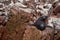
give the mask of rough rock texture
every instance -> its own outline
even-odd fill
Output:
[[[31,26],[27,24],[29,20],[31,19],[29,18],[30,16],[28,17],[27,14],[24,14],[24,12],[21,12],[21,13],[20,12],[18,16],[13,14],[14,12],[13,12],[12,15],[11,15],[12,17],[9,19],[9,21],[5,27],[0,27],[0,40],[53,40],[54,35],[53,35],[53,29],[47,28],[43,31],[38,30],[36,27],[33,26]],[[59,36],[58,36],[59,35],[59,33],[56,36],[58,36],[58,37],[56,37],[56,39],[55,40],[57,39],[58,40],[59,39]],[[22,15],[26,15],[22,18]],[[15,14],[19,12],[16,12]],[[25,17],[27,17],[26,19]],[[23,13],[23,14],[22,13]],[[12,15],[13,15],[13,16]]]
[[[53,40],[53,36],[52,35],[53,31],[51,29],[47,29],[43,31],[38,30],[35,28],[33,28],[33,26],[29,28],[27,26],[27,28],[24,35],[23,40]]]
[[[28,22],[30,19],[31,21],[30,16],[28,16],[30,17],[26,16],[30,14],[21,14],[17,16],[18,15],[15,15],[11,14],[13,15],[9,20],[9,21],[6,26],[7,27],[1,27],[0,30],[0,40],[59,40],[60,38],[60,34],[59,36],[60,32],[56,35],[54,36],[53,30],[51,29],[47,29],[43,31],[38,30],[38,29],[33,26],[30,26],[25,23],[29,23]],[[24,13],[23,11],[22,13]],[[16,14],[15,12],[14,14]],[[25,18],[26,17],[28,18]]]

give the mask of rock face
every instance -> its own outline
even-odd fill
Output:
[[[5,27],[4,25],[3,28],[0,24],[0,40],[60,40],[60,31],[58,30],[55,31],[54,29],[46,27],[46,29],[42,31],[37,29],[36,26],[29,25],[30,20],[31,21],[34,21],[34,16],[38,16],[36,15],[37,14],[33,15],[30,13],[24,12],[26,11],[18,10],[19,9],[15,10],[14,8],[10,10],[12,11],[11,12],[10,15],[9,13],[10,17]],[[1,20],[3,20],[2,16],[0,19]],[[58,12],[60,12],[59,10]],[[55,10],[56,12],[56,9]],[[32,13],[33,13],[33,12],[32,11]],[[38,15],[39,15],[39,14],[38,13]]]
[[[2,37],[0,36],[0,38],[1,40],[5,40],[6,39],[6,40],[45,40],[46,39],[46,40],[51,40],[53,37],[52,38],[53,30],[52,29],[46,29],[47,30],[41,31],[37,29],[35,26],[30,26],[28,24],[26,24],[28,20],[29,21],[30,19],[28,19],[28,17],[27,18],[25,18],[26,17],[26,15],[24,16],[24,18],[21,17],[25,14],[23,12],[21,12],[18,16],[17,15],[14,15],[12,14],[13,15],[12,18],[9,20],[9,22],[7,23],[7,25],[6,25],[6,29],[5,29],[2,27],[2,29],[0,31],[2,31],[1,33],[1,35],[3,34],[3,35],[5,35],[5,36]],[[23,13],[22,15],[21,13]],[[20,17],[19,19],[18,17]],[[3,34],[3,32],[5,33]],[[6,31],[8,31],[6,32]],[[7,29],[7,30],[6,29]],[[4,30],[4,31],[3,31]],[[6,31],[5,30],[6,30]],[[5,35],[6,34],[6,35]],[[2,38],[2,39],[1,39]]]
[[[24,13],[26,12],[21,11],[21,13],[17,14],[19,12],[15,12],[15,9],[11,15],[13,16],[9,19],[9,21],[6,26],[7,27],[2,27],[0,30],[0,39],[3,40],[53,40],[53,30],[51,29],[47,29],[43,31],[38,30],[35,26],[30,26],[27,24],[25,23],[27,23],[31,20],[30,16],[31,18],[30,14]],[[23,13],[23,14],[22,15],[22,13]],[[15,15],[16,14],[18,15]],[[29,16],[28,17],[28,15],[29,15]]]
[[[54,35],[53,35],[53,29],[47,28],[44,31],[39,30],[35,26],[31,26],[27,24],[30,19],[27,19],[30,18],[27,16],[27,14],[24,14],[25,12],[23,12],[21,11],[21,13],[20,12],[18,16],[13,14],[14,12],[12,13],[13,16],[9,19],[9,21],[5,27],[0,27],[0,38],[1,40],[53,40],[53,37]],[[25,15],[22,19],[22,16]],[[27,18],[24,18],[24,17],[27,17]],[[24,13],[22,14],[22,13]],[[18,13],[18,12],[17,13]],[[24,20],[24,21],[23,21]]]
[[[25,33],[23,39],[24,40],[53,40],[52,33],[54,32],[50,29],[47,29],[43,31],[38,30],[35,28],[33,28],[33,26],[29,28],[27,27],[26,31],[25,29]]]

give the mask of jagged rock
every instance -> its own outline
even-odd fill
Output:
[[[52,29],[47,29],[43,31],[41,31],[37,29],[33,26],[27,26],[26,31],[25,29],[25,33],[23,39],[24,40],[46,40],[44,39],[49,40],[53,40],[52,33],[53,33]]]
[[[54,34],[54,29],[51,29],[51,28],[47,28],[45,30],[41,31],[41,30],[39,30],[35,26],[32,26],[32,25],[28,25],[29,21],[35,21],[34,18],[35,15],[31,14],[21,10],[18,10],[20,8],[16,7],[17,10],[14,9],[15,8],[11,9],[11,13],[9,15],[10,15],[10,18],[9,21],[7,22],[6,26],[3,27],[0,27],[0,40],[60,40],[60,35],[59,34],[60,34],[59,29],[57,34]],[[43,3],[43,2],[42,2]],[[17,8],[18,8],[18,9]],[[43,12],[43,11],[42,11]],[[46,12],[46,11],[45,12]],[[33,13],[33,12],[32,13]]]

